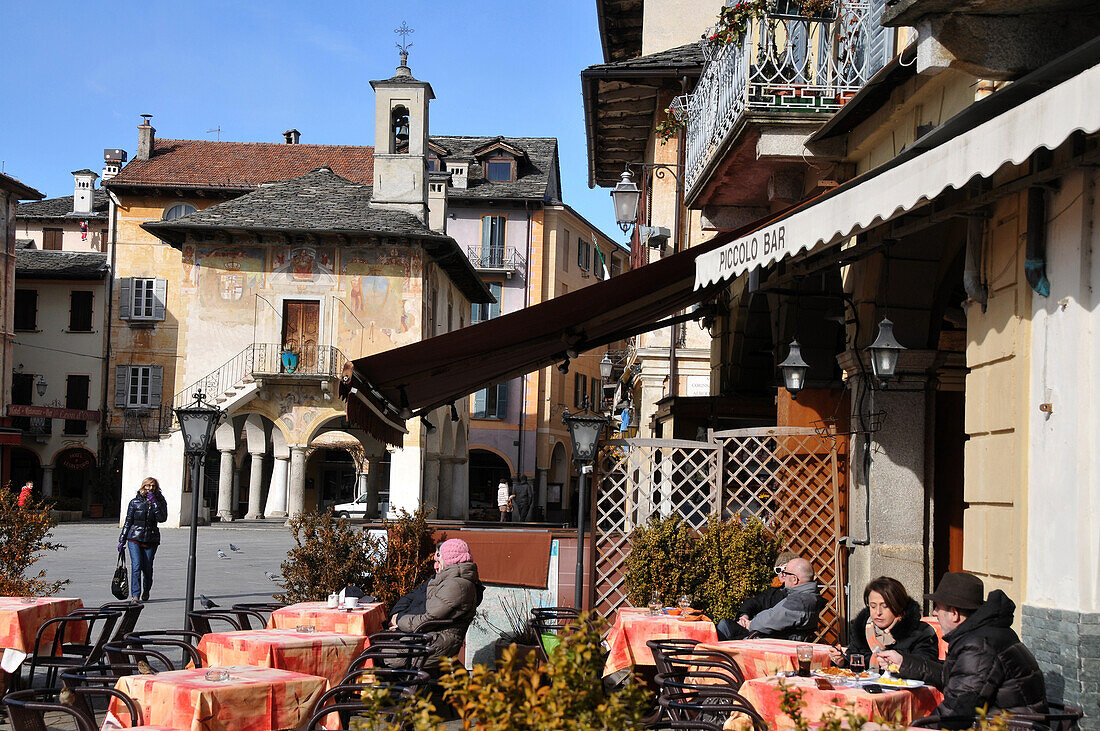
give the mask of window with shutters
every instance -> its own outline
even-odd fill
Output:
[[[161,403],[163,376],[163,370],[162,366],[140,365],[119,365],[116,371],[116,383],[115,406],[121,408],[129,408],[140,409],[160,407]]]
[[[62,250],[63,229],[57,228],[44,228],[43,231],[44,236],[43,241],[43,250]]]
[[[70,293],[70,307],[69,332],[92,332],[93,292],[75,290]]]
[[[34,388],[35,374],[27,373],[13,373],[12,380],[11,403],[15,405],[32,405]],[[30,428],[31,422],[30,417],[17,416],[11,418],[11,424],[16,428],[26,430]]]
[[[86,375],[68,375],[66,379],[66,408],[84,410],[88,409],[90,377]],[[67,419],[64,423],[63,433],[69,435],[87,435],[87,421]]]
[[[164,321],[166,314],[167,280],[158,278],[135,278],[124,278],[120,281],[119,314],[121,319],[137,322]]]
[[[578,373],[574,373],[574,407],[579,408],[583,408],[585,404],[588,393],[588,380],[586,375]]]
[[[499,268],[503,267],[505,255],[506,229],[507,218],[503,216],[482,216],[481,266],[487,268]]]
[[[507,383],[503,383],[473,393],[472,408],[472,418],[483,419],[505,419],[507,415],[507,398],[508,394]]]
[[[563,230],[561,237],[561,246],[559,259],[562,263],[562,271],[569,272],[569,242],[571,234],[568,230]]]
[[[501,313],[501,308],[502,284],[498,282],[487,282],[486,285],[495,300],[493,303],[474,303],[471,307],[471,324],[498,317]]]
[[[584,271],[588,271],[590,267],[590,244],[582,238],[578,238],[577,251],[578,252],[577,261],[579,268]]]
[[[16,289],[15,296],[13,320],[13,328],[18,331],[35,331],[37,326],[37,290],[31,289]]]

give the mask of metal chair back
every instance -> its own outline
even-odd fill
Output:
[[[187,613],[187,616],[191,631],[195,632],[201,635],[209,634],[216,631],[239,631],[243,629],[238,618],[232,610],[214,609],[194,610]],[[214,628],[215,623],[224,622],[230,626],[227,628]]]
[[[432,647],[424,645],[419,645],[400,642],[380,642],[370,646],[349,664],[346,674],[364,667],[374,667],[401,668],[415,670],[422,670],[433,653]]]
[[[100,726],[93,709],[93,699],[98,698],[116,699],[122,702],[129,714],[131,727],[144,725],[143,715],[137,703],[127,695],[113,688],[87,687],[68,687],[64,688],[39,688],[14,691],[4,696],[3,701],[7,707],[14,731],[47,731],[48,727],[55,727],[55,723],[47,724],[45,717],[46,713],[62,713],[72,718],[78,731],[96,731]]]
[[[46,685],[55,686],[58,669],[62,669],[96,664],[102,660],[103,647],[108,641],[117,622],[122,616],[121,612],[110,610],[83,610],[78,613],[52,618],[43,623],[38,629],[33,650],[27,663],[27,688],[33,687],[36,671],[43,667],[46,671]],[[71,629],[80,623],[87,623],[80,641],[66,643],[66,637],[72,633]],[[66,652],[66,646],[73,648],[73,652]]]

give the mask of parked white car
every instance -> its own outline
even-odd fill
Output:
[[[351,502],[334,505],[333,508],[337,517],[346,518],[365,518],[368,508],[368,494],[362,494],[355,501]]]

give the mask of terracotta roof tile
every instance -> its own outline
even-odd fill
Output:
[[[320,167],[328,166],[337,174],[356,183],[369,184],[373,182],[373,146],[291,144],[256,142],[250,143],[191,140],[155,139],[153,154],[149,160],[131,160],[116,177],[107,182],[107,187],[138,185],[216,189],[250,190],[265,182],[285,180],[301,176]]]

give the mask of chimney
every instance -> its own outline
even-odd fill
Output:
[[[450,173],[434,171],[429,173],[428,192],[428,224],[432,231],[445,234],[446,232],[448,209],[448,183],[451,176]]]
[[[286,144],[299,144],[300,132],[296,129],[291,129],[284,132],[283,134]]]
[[[101,177],[101,181],[106,182],[117,175],[127,160],[127,152],[121,149],[104,149],[104,165]]]
[[[74,196],[72,213],[81,214],[91,214],[93,207],[93,197],[94,181],[99,176],[88,168],[72,172],[74,179]]]
[[[142,114],[143,123],[138,127],[139,137],[137,151],[135,155],[135,160],[149,160],[153,154],[155,143],[155,129],[150,125],[151,114]]]

